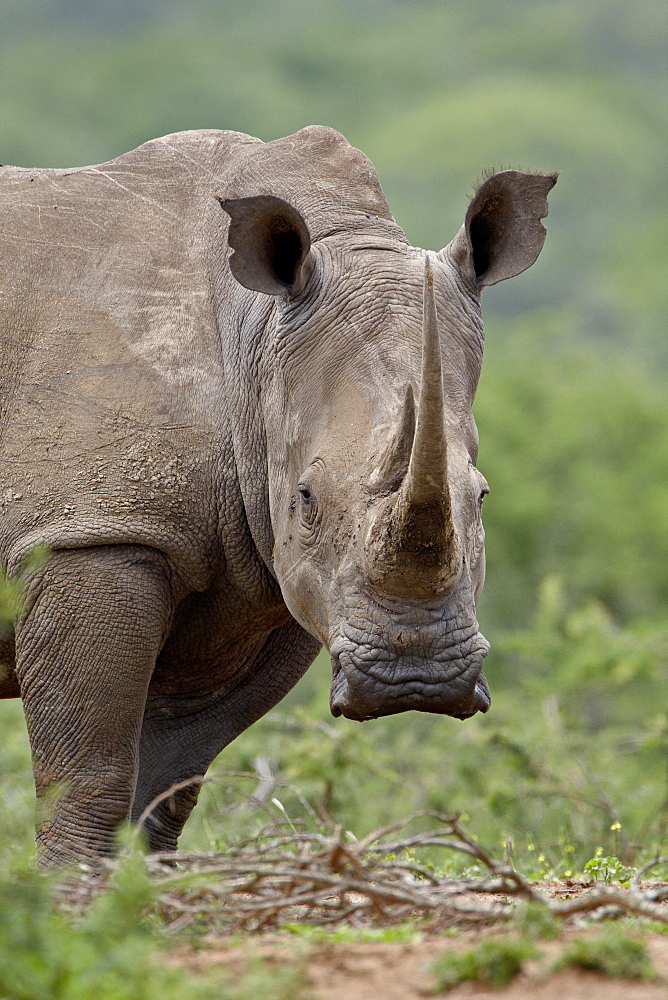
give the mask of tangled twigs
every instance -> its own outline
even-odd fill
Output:
[[[552,900],[508,865],[493,858],[461,826],[458,818],[423,812],[352,843],[337,826],[323,832],[307,832],[285,823],[269,825],[257,836],[216,855],[155,855],[148,859],[149,869],[158,886],[160,907],[167,922],[211,921],[219,929],[258,929],[302,921],[314,924],[379,920],[387,924],[404,920],[409,916],[436,916],[439,922],[495,922],[509,919],[516,908],[511,896],[544,905],[554,915],[563,918],[604,908],[608,912],[630,912],[668,923],[668,907],[658,902],[652,891],[641,891],[639,883],[630,889],[602,885],[566,901]],[[415,861],[415,852],[427,847],[456,851],[472,858],[488,871],[484,878],[439,878],[435,872]],[[431,830],[400,836],[410,824],[427,819],[434,821]]]
[[[434,927],[449,923],[494,923],[512,918],[518,898],[541,905],[561,919],[593,912],[608,916],[631,912],[668,924],[665,886],[642,890],[640,878],[666,858],[661,858],[640,870],[632,887],[596,886],[569,900],[553,900],[506,863],[491,857],[459,823],[459,818],[423,812],[356,841],[334,824],[313,833],[290,822],[272,823],[257,835],[216,854],[165,853],[148,856],[146,864],[157,893],[158,908],[169,929],[178,930],[193,924],[212,931],[261,930],[300,922],[323,925],[380,922],[386,925],[417,917],[431,917]],[[416,860],[416,852],[426,848],[460,852],[487,870],[484,877],[444,878],[435,869]],[[83,875],[75,900],[79,904],[96,883],[95,875]],[[429,820],[430,830],[409,834],[409,825]]]

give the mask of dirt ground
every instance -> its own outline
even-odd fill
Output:
[[[449,909],[433,912],[429,920],[421,924],[417,913],[414,928],[425,930],[415,943],[320,940],[284,932],[266,932],[229,936],[205,935],[197,950],[182,947],[173,956],[173,962],[199,972],[222,966],[232,982],[242,976],[258,958],[273,968],[301,967],[305,976],[305,987],[298,1000],[421,1000],[434,995],[435,979],[429,967],[446,952],[462,953],[489,937],[510,936],[517,938],[521,930],[491,916],[477,924],[463,923],[458,915],[464,911]],[[579,913],[562,917],[557,940],[535,941],[539,956],[526,962],[522,973],[506,986],[497,990],[477,982],[466,982],[440,995],[452,1000],[467,998],[498,1000],[668,1000],[668,935],[658,930],[643,930],[621,923],[630,936],[642,938],[658,978],[651,980],[620,979],[571,967],[556,972],[551,970],[569,943],[580,937],[600,934],[601,924]],[[535,886],[554,901],[570,899],[586,901],[593,886],[571,878]],[[461,898],[479,904],[486,894],[464,892]],[[642,882],[639,890],[649,890],[653,884]],[[499,897],[488,896],[488,903],[497,903]],[[658,905],[668,913],[668,901]]]
[[[252,960],[259,957],[277,966],[303,958],[307,980],[304,996],[314,1000],[423,1000],[430,995],[435,981],[428,971],[430,964],[448,950],[462,951],[474,945],[480,937],[467,932],[455,937],[435,936],[414,944],[396,943],[334,943],[306,945],[274,936],[252,937],[243,942],[210,937],[204,950],[179,956],[179,962],[199,971],[223,964],[233,979],[242,974]],[[569,969],[550,974],[546,971],[562,951],[565,941],[574,936],[567,933],[560,940],[540,945],[541,960],[528,963],[525,971],[506,987],[494,990],[477,983],[464,983],[447,993],[448,1000],[472,999],[488,1000],[668,1000],[668,936],[660,934],[645,935],[647,948],[660,979],[653,981],[618,980],[594,973]]]

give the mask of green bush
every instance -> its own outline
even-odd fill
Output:
[[[447,952],[429,967],[436,980],[434,992],[447,991],[466,981],[480,982],[495,988],[505,986],[521,972],[526,960],[537,956],[538,952],[534,944],[526,941],[509,938],[490,938],[483,941],[478,945],[462,953]]]
[[[542,579],[557,572],[567,583],[568,599],[575,604],[597,599],[621,623],[642,618],[665,621],[668,602],[668,511],[661,484],[668,483],[668,395],[665,388],[629,350],[602,357],[600,345],[588,344],[576,317],[561,313],[530,313],[512,324],[488,324],[485,362],[475,407],[480,433],[479,466],[490,483],[491,492],[485,503],[484,518],[487,535],[488,574],[479,609],[483,629],[491,633],[529,623],[536,606],[536,593]]]
[[[553,968],[558,969],[570,966],[597,972],[608,976],[633,979],[652,979],[656,977],[656,973],[642,941],[632,935],[622,926],[608,925],[604,930],[592,936],[579,938],[569,943]]]
[[[156,915],[156,896],[139,854],[131,852],[119,867],[107,889],[98,894],[88,909],[80,917],[66,912],[56,894],[53,879],[28,868],[7,873],[0,868],[0,996],[5,1000],[124,1000],[252,1000],[259,996],[272,1000],[294,1000],[301,995],[302,975],[297,967],[269,973],[259,963],[234,984],[221,973],[195,975],[168,960],[170,940],[161,930]]]

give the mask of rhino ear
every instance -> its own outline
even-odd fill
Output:
[[[234,199],[218,199],[222,209],[230,216],[228,243],[233,252],[229,261],[232,274],[245,287],[271,295],[278,295],[298,291],[304,262],[310,249],[310,237],[308,229],[300,213],[285,200],[270,195],[258,195],[253,197]]]
[[[546,232],[540,220],[548,215],[547,195],[557,181],[557,175],[528,174],[513,170],[507,170],[491,176],[481,184],[468,207],[464,225],[450,245],[451,256],[460,267],[471,269],[478,289],[493,284],[521,273],[535,262],[543,246]]]

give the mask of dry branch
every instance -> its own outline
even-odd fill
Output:
[[[598,885],[569,900],[553,900],[514,869],[490,855],[461,827],[458,818],[423,812],[350,843],[338,825],[312,833],[286,822],[272,824],[255,836],[216,854],[171,853],[148,856],[146,864],[156,888],[157,907],[169,929],[176,931],[190,924],[213,931],[262,930],[301,922],[314,925],[396,923],[412,918],[430,918],[433,927],[456,923],[492,924],[510,919],[517,910],[517,898],[541,905],[563,920],[599,913],[607,917],[631,912],[667,924],[666,886],[642,890],[639,878],[666,858],[658,859],[641,870],[630,888]],[[443,878],[415,861],[415,852],[428,847],[459,852],[476,860],[488,873],[482,878]],[[89,871],[66,890],[70,902],[80,905],[106,880]],[[429,819],[431,828],[425,832],[408,833],[409,824]],[[107,874],[114,870],[114,862],[107,863]]]

